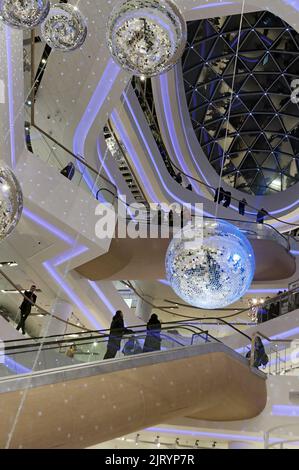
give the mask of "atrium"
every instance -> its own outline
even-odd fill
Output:
[[[29,0],[0,0],[0,449],[131,449],[176,450],[229,449],[299,449],[299,0]]]

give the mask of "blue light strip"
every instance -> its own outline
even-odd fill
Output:
[[[281,416],[298,417],[299,415],[299,406],[289,405],[273,405],[272,408],[272,415]]]
[[[27,374],[32,373],[32,369],[27,368],[21,364],[17,362],[8,356],[5,356],[4,361],[4,365],[13,372],[14,372],[17,374]]]
[[[145,429],[145,431],[162,433],[169,434],[176,434],[187,435],[197,437],[202,437],[215,438],[227,440],[238,440],[255,442],[256,441],[260,442],[264,442],[263,437],[257,436],[247,436],[242,434],[216,433],[212,432],[196,431],[181,429],[172,429],[157,427],[151,427]],[[270,439],[270,442],[277,442],[277,439]]]
[[[22,214],[24,215],[35,223],[41,226],[49,232],[53,234],[55,236],[69,245],[75,245],[76,243],[75,239],[74,239],[58,228],[36,214],[35,214],[29,210],[30,209],[24,207],[23,210]]]
[[[192,8],[192,10],[196,10],[205,9],[216,7],[220,7],[228,5],[235,5],[235,2],[222,2],[220,3],[211,3],[207,5],[199,5]]]
[[[102,290],[100,288],[95,282],[88,280],[87,282],[92,288],[100,299],[105,305],[108,309],[112,315],[114,315],[116,310],[104,294]]]

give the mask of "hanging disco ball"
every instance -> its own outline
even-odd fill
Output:
[[[51,48],[63,51],[71,51],[81,47],[85,40],[87,35],[87,26],[84,18],[76,6],[68,4],[55,4],[50,10],[50,12],[46,20],[41,27],[42,36],[45,41]]]
[[[9,26],[19,29],[32,29],[42,23],[48,15],[50,7],[50,0],[0,0],[0,18],[3,22]]]
[[[2,240],[8,236],[16,227],[21,217],[23,206],[23,199],[21,187],[18,181],[10,168],[2,165],[0,165],[0,240]]]
[[[200,229],[188,228],[183,228],[179,234],[170,242],[166,256],[166,272],[167,278],[176,294],[186,302],[196,307],[207,309],[223,308],[235,302],[243,296],[250,286],[254,275],[255,267],[254,253],[251,244],[244,234],[232,224],[222,221],[204,221],[201,231],[202,237],[200,237]],[[194,235],[194,240],[190,241],[190,234]]]
[[[135,75],[150,77],[166,72],[178,61],[184,51],[187,35],[187,30],[186,23],[181,13],[175,4],[170,0],[126,0],[117,5],[112,11],[107,27],[107,45],[114,60],[123,68],[131,72]]]

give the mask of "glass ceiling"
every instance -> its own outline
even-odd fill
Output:
[[[238,39],[241,15],[188,22],[188,41],[182,61],[186,97],[192,123],[199,142],[214,169],[220,174],[222,162],[224,163],[223,176],[224,181],[245,193],[261,195],[282,191],[295,184],[299,179],[299,112],[298,105],[291,102],[291,81],[299,77],[299,34],[286,23],[269,12],[257,12],[244,14],[238,50]]]

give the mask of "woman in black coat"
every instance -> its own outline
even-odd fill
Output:
[[[110,332],[108,341],[106,355],[105,353],[104,359],[108,359],[116,357],[117,352],[120,348],[122,338],[125,333],[132,333],[132,330],[126,328],[124,325],[123,315],[122,311],[118,310],[113,317],[112,322],[110,328]]]
[[[157,314],[152,314],[147,324],[147,333],[143,348],[143,352],[148,352],[157,351],[161,349],[161,323],[158,318]]]

